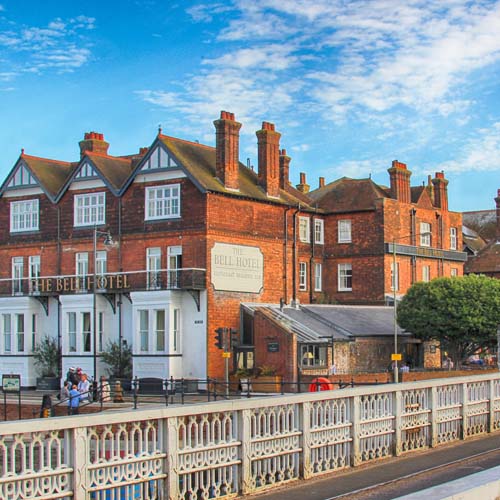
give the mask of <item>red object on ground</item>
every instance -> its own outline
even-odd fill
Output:
[[[318,377],[314,379],[313,379],[309,387],[309,392],[315,392],[320,391],[333,390],[334,388],[334,384],[330,382],[330,380],[326,378],[322,377]]]

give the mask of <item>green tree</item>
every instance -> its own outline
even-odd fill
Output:
[[[126,345],[122,345],[121,348],[119,342],[111,342],[110,340],[101,354],[102,360],[110,367],[107,369],[109,377],[116,378],[131,378],[132,374],[132,351],[130,346]]]
[[[403,298],[397,310],[398,324],[421,340],[435,340],[440,342],[442,349],[448,351],[456,366],[466,357],[479,349],[496,345],[497,341],[496,334],[500,319],[500,280],[480,275],[470,275],[457,278],[439,278],[427,283],[420,282],[414,284]]]
[[[57,341],[55,338],[47,336],[43,336],[33,349],[34,362],[41,377],[56,377],[58,374],[60,356],[60,352]]]

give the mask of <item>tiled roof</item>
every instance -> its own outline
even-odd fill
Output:
[[[373,210],[377,199],[389,197],[388,193],[386,189],[376,184],[370,179],[353,179],[344,177],[323,187],[310,192],[309,195],[318,205],[322,209],[329,212],[344,212],[362,210]]]
[[[464,273],[474,273],[478,274],[482,273],[486,274],[493,273],[500,273],[500,241],[494,239],[478,252],[477,255],[468,259],[464,266]]]
[[[25,162],[28,167],[32,172],[50,198],[54,199],[61,188],[76,168],[79,162],[66,162],[43,158],[23,154],[20,159]]]
[[[132,158],[120,157],[114,157],[93,152],[88,152],[87,150],[86,155],[92,162],[104,177],[108,181],[115,191],[119,191],[123,186],[132,173],[134,165]]]
[[[176,159],[186,170],[190,178],[203,190],[222,193],[249,198],[262,201],[272,201],[278,203],[296,205],[300,203],[305,208],[313,208],[306,202],[307,198],[300,192],[291,186],[285,190],[281,190],[279,199],[269,198],[263,189],[258,184],[257,173],[239,162],[239,191],[227,189],[216,176],[215,168],[216,162],[216,150],[212,147],[163,135],[158,137]]]

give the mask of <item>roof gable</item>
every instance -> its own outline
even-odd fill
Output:
[[[156,145],[158,146],[152,148],[145,157],[140,168],[140,173],[146,173],[151,171],[155,171],[160,169],[171,168],[178,168],[178,165],[175,160],[168,152],[165,148],[160,145]]]
[[[412,203],[416,204],[421,208],[426,208],[430,209],[434,208],[429,192],[429,189],[424,186],[419,186],[415,187],[411,187],[411,199]]]

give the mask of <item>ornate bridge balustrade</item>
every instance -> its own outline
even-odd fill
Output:
[[[226,498],[264,490],[295,481],[351,467],[387,456],[404,454],[500,430],[500,373],[473,376],[310,393],[215,402],[195,405],[43,419],[0,424],[0,498],[5,500],[36,499],[180,499],[184,500]]]

